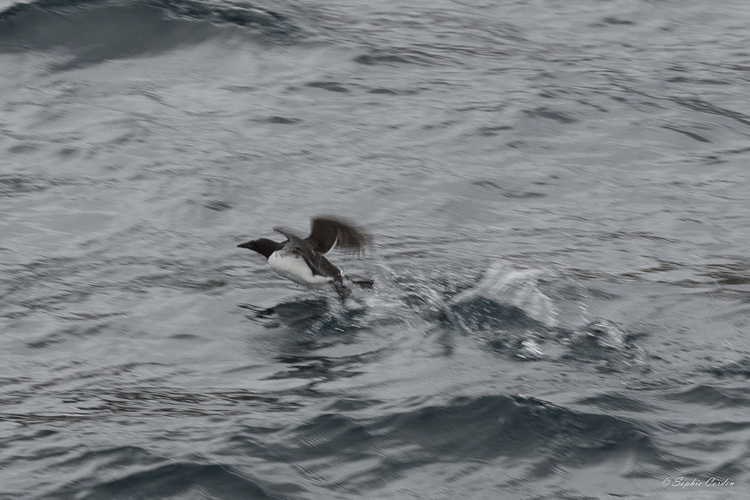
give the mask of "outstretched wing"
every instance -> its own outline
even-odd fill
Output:
[[[273,227],[273,231],[281,234],[286,237],[289,241],[290,248],[307,245],[306,241],[298,236],[294,231],[288,228],[282,227]]]
[[[321,216],[311,219],[311,234],[304,241],[308,243],[314,250],[322,254],[326,254],[336,247],[349,252],[358,253],[371,243],[371,238],[362,230],[351,223],[335,217],[327,216]]]

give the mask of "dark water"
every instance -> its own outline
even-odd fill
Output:
[[[630,1],[241,2],[185,0],[121,1],[43,0],[17,5],[4,0],[0,29],[0,499],[352,499],[688,499],[745,499],[750,493],[750,202],[750,10],[744,2]],[[370,230],[378,246],[364,262],[333,256],[348,271],[375,275],[377,287],[341,302],[334,294],[303,291],[274,274],[259,257],[235,246],[252,237],[270,237],[276,224],[305,230],[311,214],[344,214]]]

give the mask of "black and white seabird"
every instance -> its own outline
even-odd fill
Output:
[[[306,239],[298,236],[291,230],[280,226],[272,229],[288,239],[278,243],[265,237],[238,245],[238,247],[252,250],[266,257],[270,266],[276,273],[299,284],[314,288],[321,288],[331,284],[340,296],[345,297],[351,293],[345,284],[343,272],[324,256],[334,248],[339,248],[345,251],[359,253],[372,242],[369,236],[349,222],[330,216],[320,216],[311,219],[311,233]],[[363,287],[372,287],[373,280],[362,279],[350,281]]]

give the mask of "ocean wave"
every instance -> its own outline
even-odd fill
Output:
[[[174,14],[197,20],[207,20],[245,26],[263,26],[277,28],[281,28],[283,24],[289,22],[287,15],[246,2],[210,2],[195,0],[41,0],[17,3],[0,12],[0,22],[22,17],[34,11],[42,11],[75,14],[75,9],[114,9],[141,6],[161,8]]]
[[[154,55],[178,48],[238,34],[256,42],[276,45],[293,43],[304,36],[304,31],[286,15],[248,3],[208,2],[197,0],[134,0],[130,1],[54,0],[39,0],[35,2],[16,4],[0,12],[0,53],[50,52],[68,56],[64,61],[54,65],[53,69],[62,70],[92,65],[109,60]]]
[[[85,494],[87,498],[125,498],[145,497],[197,498],[193,495],[227,498],[260,499],[278,498],[273,492],[275,485],[265,485],[257,479],[233,470],[229,467],[219,464],[184,461],[157,464],[147,468],[142,465],[133,471],[131,462],[136,463],[138,454],[127,448],[98,453],[86,458],[87,465],[94,467],[105,478],[112,475],[112,469],[124,471],[120,476],[101,480],[91,486],[74,484],[53,494],[63,497],[77,497],[75,493],[80,492]],[[282,489],[287,491],[296,489],[292,484]],[[142,454],[142,450],[135,449]]]
[[[659,445],[650,434],[649,427],[633,420],[600,413],[580,412],[536,399],[519,396],[487,395],[475,397],[461,397],[440,403],[435,402],[411,409],[372,418],[361,417],[357,411],[322,414],[296,428],[283,443],[285,453],[293,457],[303,471],[315,469],[316,477],[332,482],[327,486],[355,491],[382,486],[384,477],[392,481],[414,469],[429,468],[432,463],[450,462],[490,464],[498,460],[508,460],[522,466],[524,480],[535,480],[553,475],[559,469],[584,468],[607,462],[618,463],[625,457],[632,457],[629,474],[649,474],[653,470],[691,465],[690,461],[671,455]],[[324,460],[336,455],[337,460]]]

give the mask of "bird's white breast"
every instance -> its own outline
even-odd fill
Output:
[[[302,285],[314,287],[322,286],[330,282],[331,278],[313,274],[311,270],[303,258],[294,254],[280,254],[278,251],[271,254],[268,260],[269,266],[276,272],[282,276],[295,282]]]

